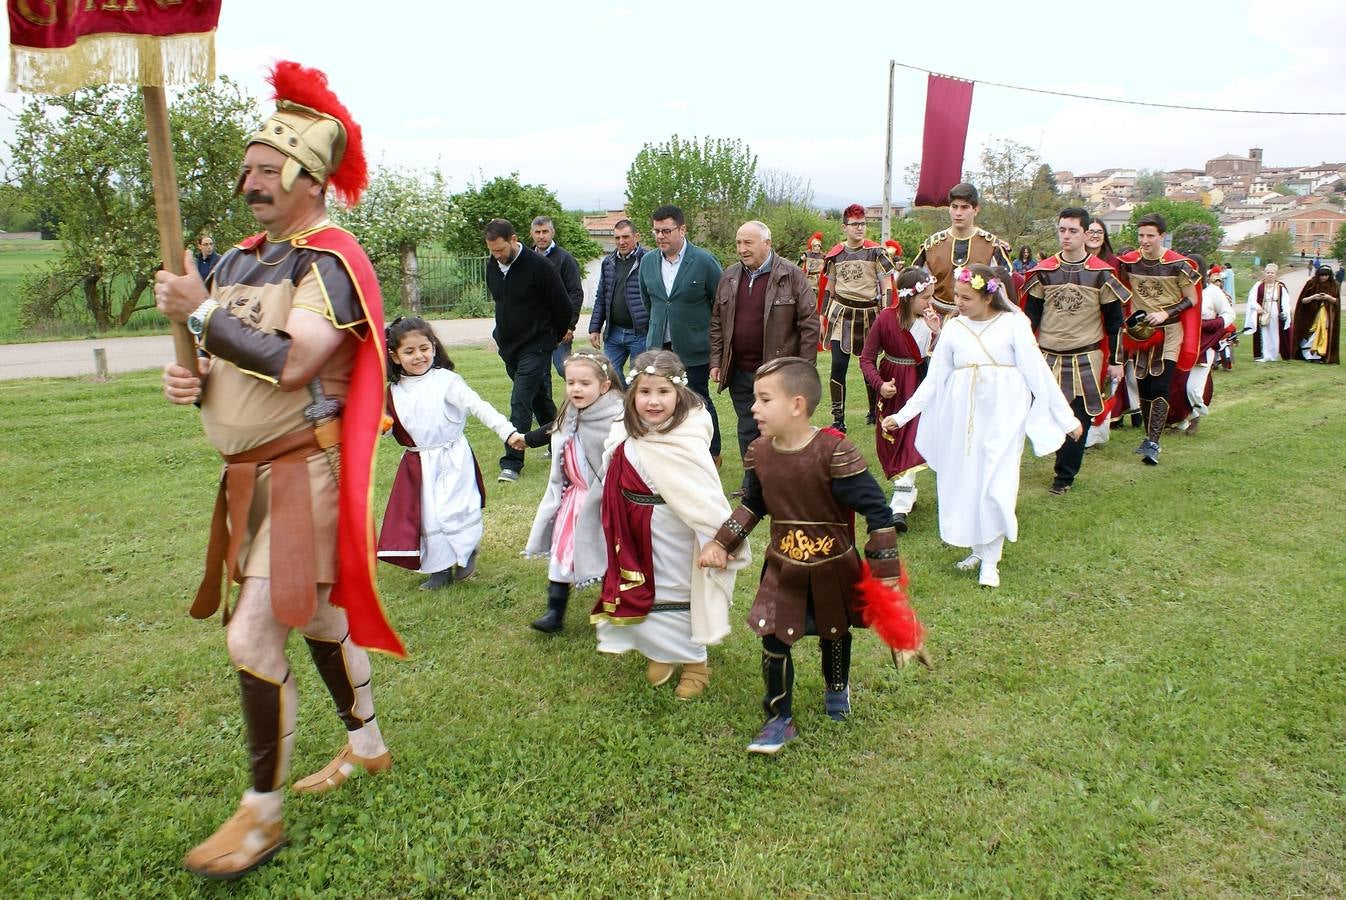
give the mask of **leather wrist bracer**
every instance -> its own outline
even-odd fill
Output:
[[[901,566],[895,529],[890,527],[870,532],[865,546],[864,555],[869,564],[874,577],[882,579],[896,578],[900,576]]]
[[[212,355],[228,361],[246,373],[278,383],[293,342],[288,335],[266,332],[247,325],[240,319],[220,309],[207,320],[201,346]]]
[[[745,506],[739,506],[722,525],[716,534],[714,540],[725,548],[728,553],[734,553],[746,538],[758,521],[758,517]]]

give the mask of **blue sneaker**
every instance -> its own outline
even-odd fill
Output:
[[[825,711],[832,720],[840,722],[845,720],[849,716],[851,709],[849,697],[849,685],[841,691],[834,691],[829,689],[825,691]]]
[[[791,718],[776,717],[767,721],[761,730],[747,748],[748,752],[766,754],[774,754],[783,748],[785,744],[797,737],[797,732]]]

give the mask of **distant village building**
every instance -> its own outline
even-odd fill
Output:
[[[614,228],[617,222],[628,217],[624,209],[610,210],[602,214],[583,216],[582,223],[588,234],[607,251],[615,250]]]
[[[1251,148],[1247,157],[1243,157],[1232,154],[1226,154],[1207,161],[1204,174],[1214,176],[1227,176],[1231,175],[1254,176],[1261,170],[1263,152],[1261,148]]]
[[[1340,208],[1326,202],[1318,202],[1296,209],[1292,209],[1270,216],[1269,233],[1288,232],[1291,236],[1293,250],[1307,254],[1321,255],[1328,253],[1338,231],[1346,220],[1346,213]]]

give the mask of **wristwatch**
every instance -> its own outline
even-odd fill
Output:
[[[186,323],[189,330],[193,335],[199,337],[203,334],[209,315],[219,307],[218,302],[212,298],[208,298],[189,315]]]

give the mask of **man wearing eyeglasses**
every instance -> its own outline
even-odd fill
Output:
[[[973,185],[964,182],[951,189],[949,195],[950,228],[937,232],[926,239],[911,264],[928,270],[936,279],[935,302],[945,312],[954,312],[953,272],[956,268],[975,263],[1010,269],[1011,247],[991,233],[976,226],[975,221],[979,208],[979,193]]]
[[[710,452],[718,466],[721,453],[721,436],[717,414],[709,394],[710,346],[709,332],[712,306],[722,269],[713,255],[687,240],[684,214],[678,206],[664,204],[652,212],[652,230],[659,253],[646,253],[639,263],[640,299],[649,312],[646,349],[670,349],[677,354],[685,366],[689,387],[702,398],[712,419],[713,431]]]
[[[865,238],[865,209],[859,204],[851,204],[843,212],[844,241],[826,254],[819,289],[819,309],[825,313],[825,331],[832,356],[829,386],[834,429],[845,433],[846,380],[851,356],[862,349],[869,331],[881,308],[891,305],[894,267],[881,245]],[[874,424],[875,394],[867,384],[867,423]]]

